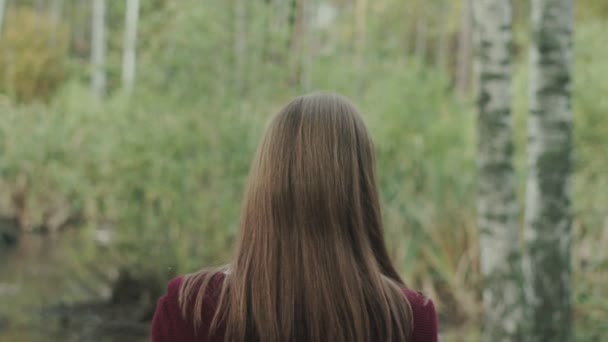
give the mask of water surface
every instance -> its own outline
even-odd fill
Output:
[[[147,341],[147,328],[145,323],[131,324],[120,319],[121,311],[114,311],[109,314],[103,303],[110,295],[110,283],[115,271],[109,253],[98,247],[84,230],[75,230],[56,235],[22,234],[16,245],[8,248],[4,247],[0,250],[0,341],[103,341]]]

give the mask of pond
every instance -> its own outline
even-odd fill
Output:
[[[74,230],[60,234],[53,235],[31,234],[22,234],[14,246],[6,247],[0,246],[0,341],[148,341],[148,323],[129,319],[129,308],[111,307],[106,303],[111,294],[111,284],[118,271],[109,252],[99,248],[84,230]]]

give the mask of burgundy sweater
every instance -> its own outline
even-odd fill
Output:
[[[178,304],[178,294],[183,278],[178,277],[169,282],[167,292],[158,301],[151,328],[151,342],[224,342],[224,331],[221,325],[217,332],[208,338],[208,330],[216,308],[218,291],[223,281],[223,277],[214,276],[211,281],[207,293],[212,294],[203,299],[203,307],[207,308],[202,316],[202,324],[196,334],[191,320],[184,319]],[[411,306],[413,315],[413,334],[408,342],[438,342],[437,327],[437,318],[433,302],[423,295],[408,289],[403,289],[403,293],[407,298]]]

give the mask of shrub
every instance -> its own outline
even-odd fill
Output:
[[[67,30],[64,24],[58,23],[56,28],[52,20],[46,16],[28,8],[18,8],[8,12],[0,41],[0,93],[6,93],[21,102],[27,102],[37,99],[48,100],[58,86],[65,79],[64,64],[67,53]]]

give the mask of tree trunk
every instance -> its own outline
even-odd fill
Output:
[[[92,69],[92,74],[91,85],[94,95],[99,99],[103,98],[105,94],[106,83],[105,62],[106,49],[105,26],[105,0],[93,0],[92,13],[91,59]]]
[[[570,183],[572,148],[571,74],[572,56],[572,39],[574,8],[573,0],[532,0],[532,40],[530,50],[530,88],[528,128],[528,174],[526,194],[526,213],[524,234],[527,250],[524,261],[525,293],[527,304],[526,320],[529,324],[528,341],[572,341],[570,274],[571,216]]]
[[[122,67],[122,84],[125,91],[130,93],[134,86],[136,71],[136,57],[137,35],[137,31],[139,11],[139,0],[127,0],[127,4],[125,20],[125,28]]]
[[[36,0],[34,5],[35,7],[35,9],[38,14],[42,14],[44,11],[45,0]]]
[[[472,0],[463,0],[463,3],[461,15],[461,26],[458,47],[458,56],[456,80],[456,89],[459,94],[464,95],[468,94],[470,87],[472,52],[471,54],[472,46],[472,18],[471,14],[472,10]]]
[[[483,301],[485,312],[483,318],[483,341],[521,341],[521,322],[523,315],[521,287],[521,265],[517,218],[516,182],[512,160],[513,154],[513,134],[511,108],[512,18],[512,11],[510,1],[498,0],[477,0],[473,9],[474,15],[477,53],[478,105],[478,162],[479,182],[478,205],[478,224],[480,235],[480,250],[481,270],[484,278]]]
[[[63,9],[63,0],[54,0],[52,4],[50,16],[51,18],[52,26],[50,40],[51,47],[55,47],[57,43],[57,37],[59,33],[61,26],[61,20]]]
[[[0,39],[2,39],[3,26],[5,13],[6,11],[6,4],[7,0],[0,0]]]

